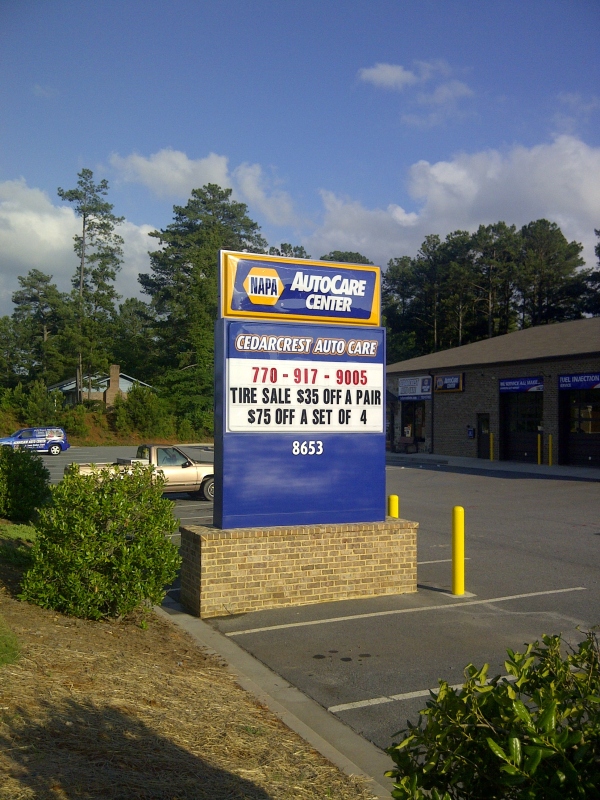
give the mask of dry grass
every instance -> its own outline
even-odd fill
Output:
[[[0,614],[19,639],[22,653],[18,661],[0,667],[0,800],[116,798],[146,798],[192,800],[283,800],[289,798],[364,800],[371,797],[358,781],[344,775],[239,687],[215,657],[203,653],[188,636],[166,620],[146,613],[147,630],[140,628],[140,618],[111,623],[84,622],[17,601],[13,595],[17,579],[8,579],[6,567],[0,589]]]

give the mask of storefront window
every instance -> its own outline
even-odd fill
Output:
[[[406,401],[402,403],[402,435],[406,437],[416,437],[421,439],[425,439],[425,401]]]
[[[574,433],[587,434],[600,433],[600,391],[593,389],[582,389],[570,391],[570,432]]]

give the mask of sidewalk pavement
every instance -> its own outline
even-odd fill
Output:
[[[496,461],[474,458],[421,453],[417,454],[403,454],[386,452],[386,463],[391,466],[446,466],[464,469],[502,473],[503,472],[520,473],[534,475],[538,477],[567,478],[600,481],[600,469],[596,468],[580,467],[559,465],[555,466],[541,465],[520,462]]]

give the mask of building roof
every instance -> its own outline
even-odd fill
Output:
[[[126,393],[131,389],[135,383],[148,388],[153,388],[148,384],[123,373],[119,373],[119,389]],[[91,376],[92,387],[92,391],[97,392],[102,392],[109,388],[110,381],[110,377],[103,375]],[[65,393],[76,391],[76,378],[73,377],[54,384],[48,387],[48,391],[57,389]],[[82,379],[83,392],[87,391],[89,376],[85,375]]]
[[[538,326],[427,355],[395,363],[387,366],[387,373],[397,373],[436,370],[499,363],[600,354],[600,316],[578,320]]]

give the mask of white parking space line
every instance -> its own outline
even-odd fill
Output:
[[[283,629],[312,626],[354,620],[411,613],[446,610],[471,606],[503,602],[520,599],[586,590],[587,587],[573,587],[568,588],[535,592],[471,601],[454,602],[449,604],[400,609],[339,617],[270,626],[259,628],[228,632],[224,636],[232,637]]]
[[[382,696],[377,698],[332,706],[327,709],[331,713],[336,714],[340,712],[393,702],[428,697],[432,694],[436,695],[440,691],[439,687],[431,690],[422,690],[387,696]],[[501,676],[501,680],[512,682],[518,679],[514,676],[510,675]],[[458,690],[462,689],[464,684],[462,683],[450,686],[451,689]],[[492,679],[487,679],[486,685],[490,684]]]
[[[435,564],[440,563],[448,563],[452,562],[452,559],[439,559],[441,560],[419,561],[418,560],[417,565]],[[463,560],[471,560],[470,558],[466,558]]]

